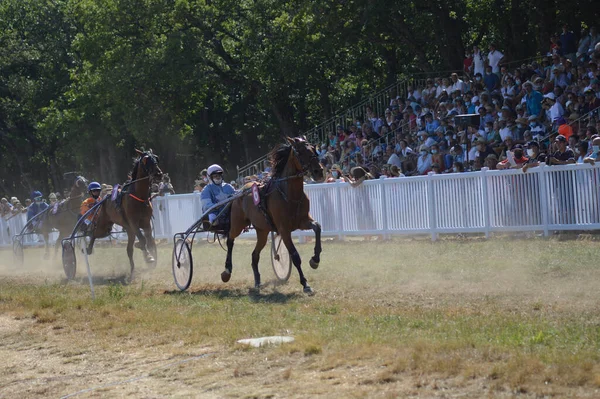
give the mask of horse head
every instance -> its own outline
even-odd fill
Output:
[[[148,176],[150,181],[162,179],[163,174],[159,166],[159,159],[158,155],[154,154],[151,149],[147,151],[142,151],[135,149],[136,152],[139,156],[138,161],[138,167],[144,174],[137,174],[136,178],[139,179],[143,177]]]
[[[299,164],[299,170],[305,173],[308,173],[313,180],[319,182],[324,181],[324,172],[323,167],[320,162],[315,147],[306,140],[305,136],[292,138],[286,137],[287,141],[291,145],[292,151],[296,158]]]
[[[87,191],[88,184],[89,184],[88,180],[84,177],[80,175],[76,177],[71,190],[71,196],[84,195]]]

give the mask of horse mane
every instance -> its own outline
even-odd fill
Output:
[[[282,174],[290,154],[292,147],[290,144],[279,144],[272,150],[270,154],[270,158],[272,169],[272,176],[279,176]]]
[[[131,181],[133,181],[137,179],[137,172],[140,160],[143,158],[141,156],[135,159],[134,159],[132,172],[131,173]]]

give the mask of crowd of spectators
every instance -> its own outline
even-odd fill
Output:
[[[597,139],[600,128],[599,108],[600,102],[600,37],[595,28],[582,32],[579,38],[564,25],[561,32],[551,37],[548,53],[512,67],[496,44],[490,44],[487,52],[475,46],[466,54],[463,73],[426,79],[423,84],[409,86],[405,95],[392,98],[383,115],[377,115],[367,106],[365,116],[354,119],[347,127],[337,125],[337,131],[329,133],[327,142],[319,143],[318,154],[327,171],[327,183],[342,179],[354,183],[370,178],[424,175],[431,173],[462,173],[481,169],[530,168],[544,162],[549,165],[583,162],[593,163],[598,155]],[[249,179],[269,175],[266,171]]]

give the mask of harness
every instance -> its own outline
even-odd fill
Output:
[[[318,159],[318,155],[313,154],[307,164],[303,166],[301,171],[293,175],[282,177],[275,179],[270,179],[263,188],[264,193],[258,192],[261,199],[257,207],[260,209],[268,223],[272,231],[277,231],[266,207],[266,203],[262,199],[264,196],[265,198],[277,190],[285,202],[290,202],[297,205],[296,210],[296,219],[300,212],[300,206],[304,200],[304,196],[302,196],[297,200],[290,200],[282,187],[281,183],[285,182],[292,179],[302,178],[307,172],[311,160]],[[292,144],[291,149],[299,160],[299,154]]]

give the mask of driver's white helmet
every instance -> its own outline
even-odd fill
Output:
[[[218,185],[220,186],[223,182],[222,176],[216,179],[213,178],[213,174],[218,173],[223,174],[223,170],[219,165],[215,164],[213,164],[207,169],[207,173],[209,177],[213,184]]]
[[[223,169],[217,164],[212,164],[214,165],[209,166],[207,170],[207,173],[209,177],[213,174],[216,173],[223,173]]]

